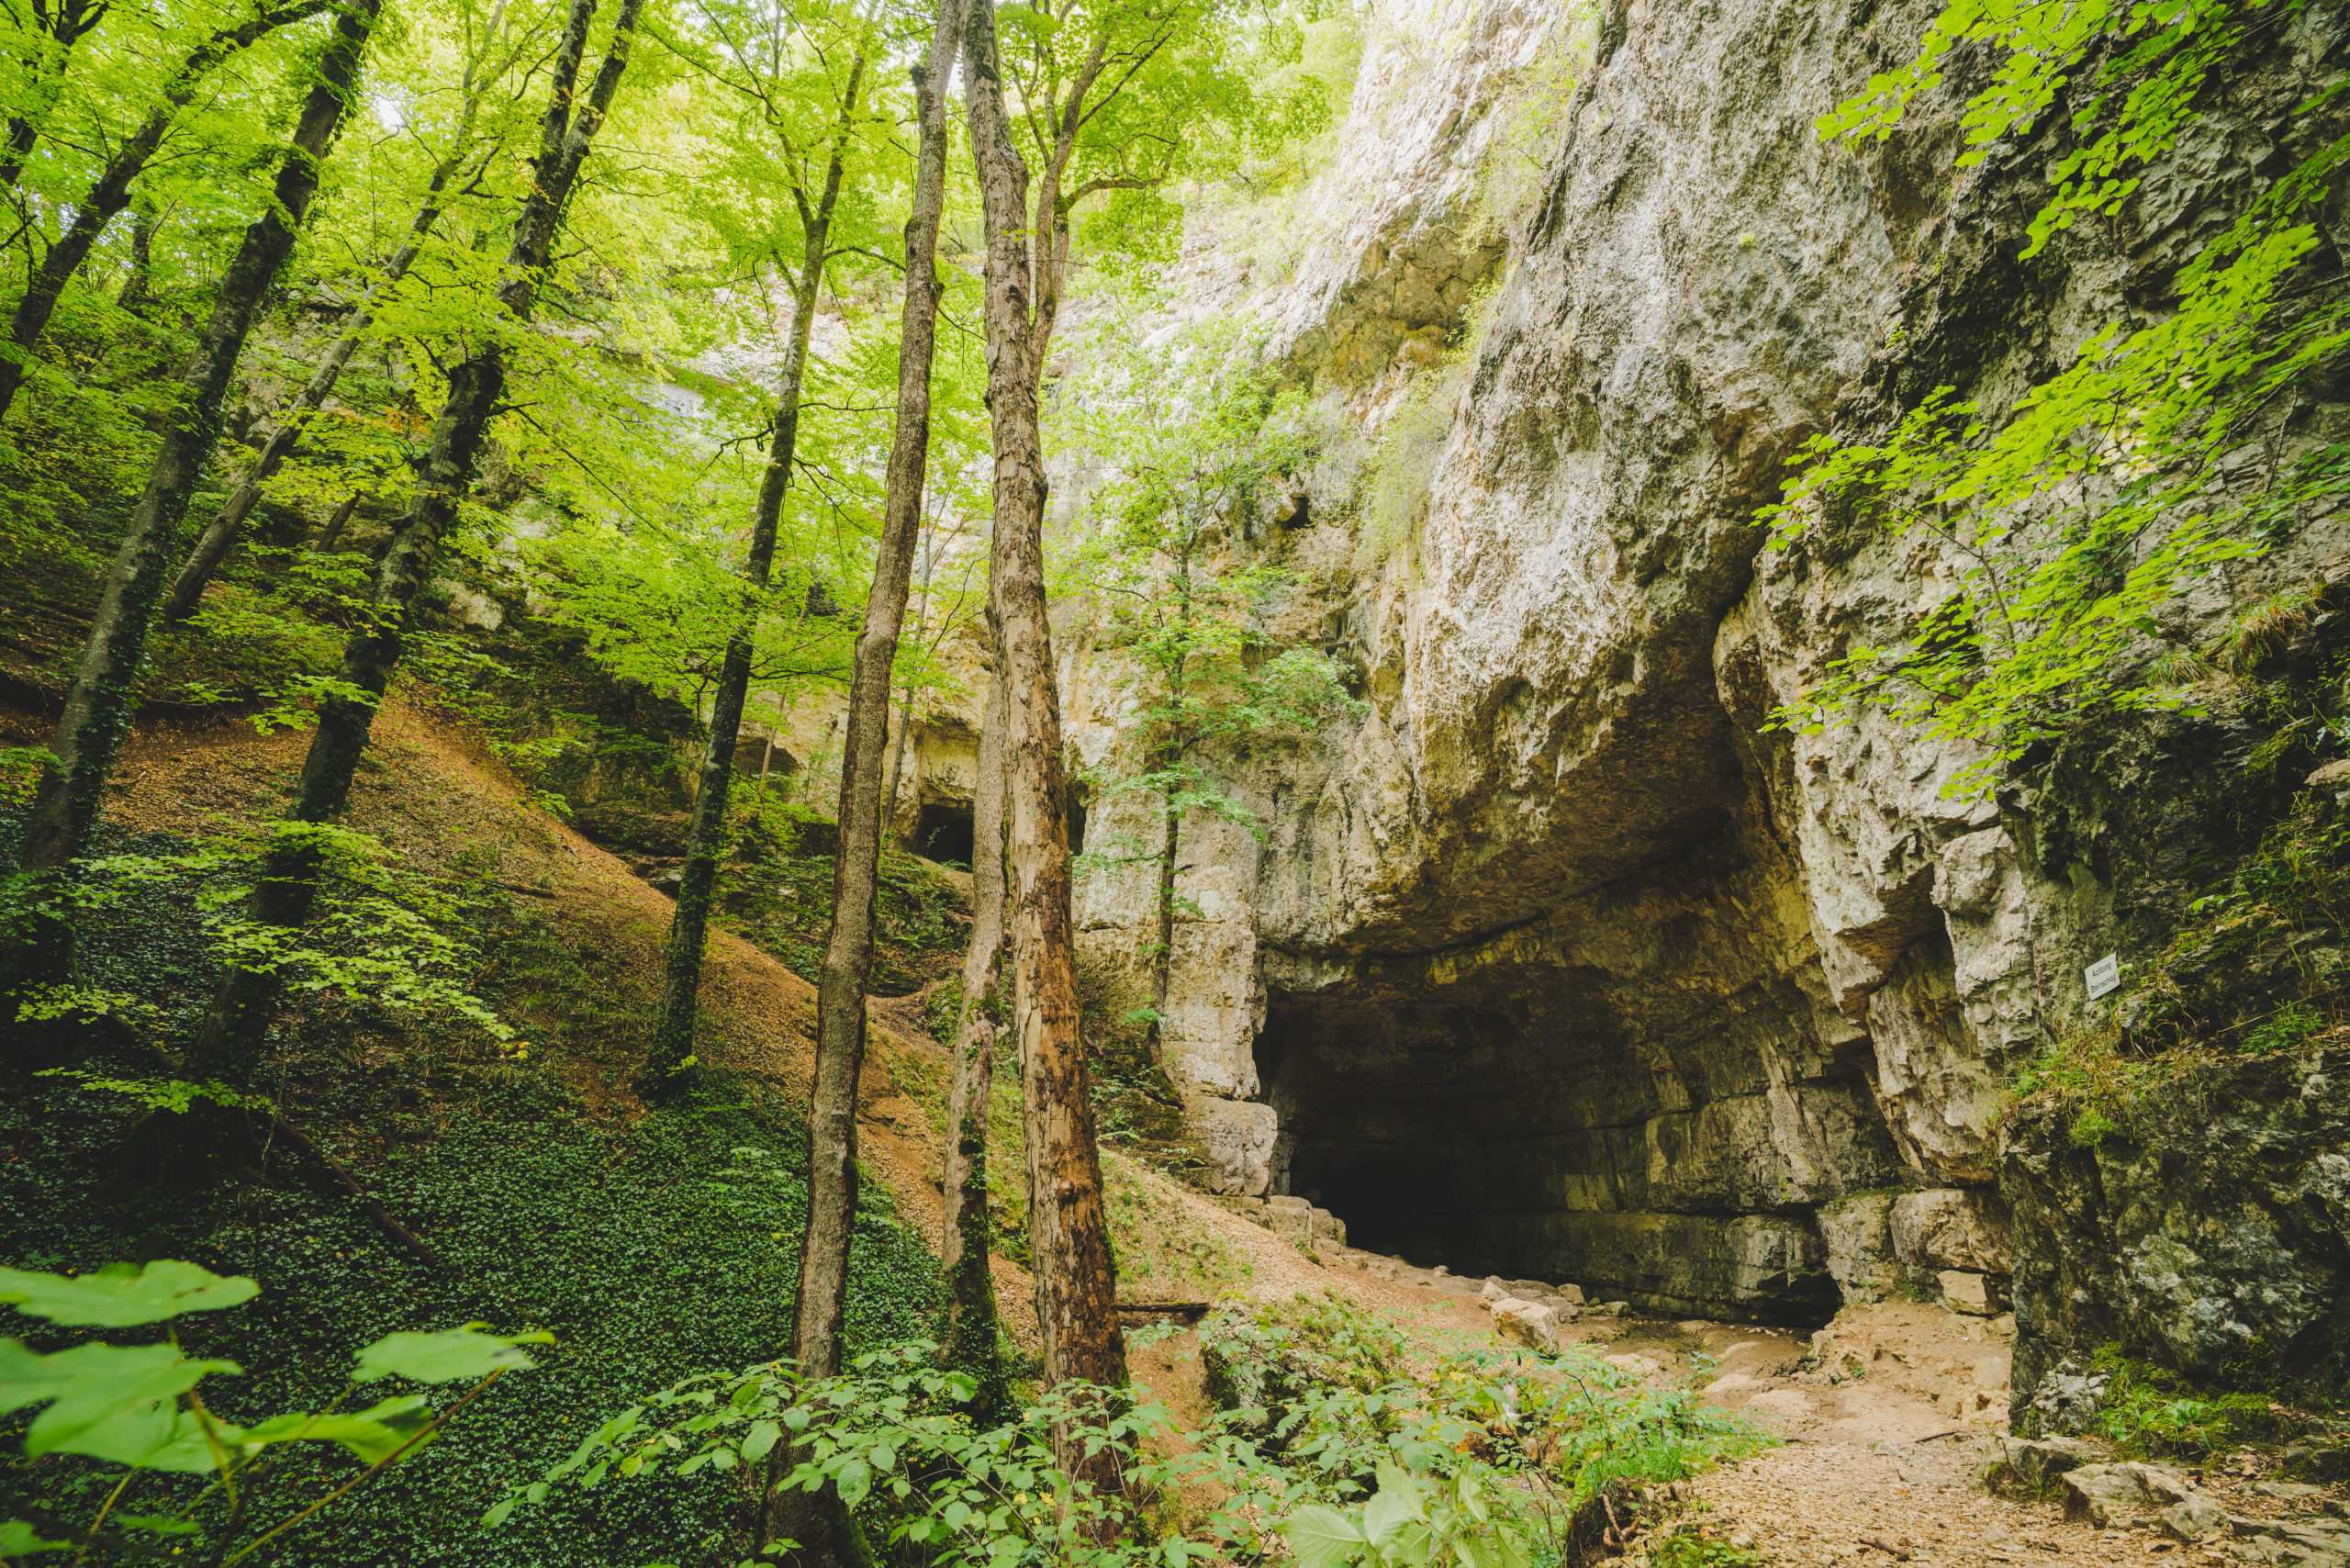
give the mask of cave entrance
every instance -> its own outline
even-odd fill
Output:
[[[1306,1198],[1344,1220],[1351,1245],[1459,1274],[1578,1283],[1594,1300],[1622,1299],[1678,1316],[1761,1320],[1817,1328],[1841,1302],[1811,1216],[1747,1174],[1774,1159],[1767,1081],[1743,1077],[1752,1058],[1725,1048],[1719,1014],[1690,1018],[1686,1033],[1664,1041],[1627,1023],[1608,975],[1580,968],[1507,965],[1451,984],[1352,982],[1311,994],[1272,992],[1255,1047],[1259,1079],[1281,1125],[1273,1159],[1273,1190]],[[1687,1053],[1690,1068],[1658,1073],[1658,1054]]]
[[[976,844],[972,807],[946,802],[929,802],[922,807],[912,837],[916,853],[934,861],[969,867]]]

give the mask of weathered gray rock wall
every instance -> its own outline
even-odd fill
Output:
[[[1611,4],[1539,204],[1518,232],[1412,539],[1376,560],[1348,533],[1342,465],[1309,486],[1301,526],[1245,525],[1231,544],[1285,561],[1302,586],[1268,625],[1348,662],[1371,710],[1310,742],[1227,759],[1266,835],[1202,825],[1189,844],[1168,1054],[1232,1192],[1295,1191],[1339,1213],[1360,1242],[1457,1269],[1561,1279],[1676,1310],[1823,1317],[1840,1298],[1956,1274],[1975,1305],[1994,1311],[2015,1273],[2021,1382],[2068,1336],[2034,1260],[2051,1248],[2130,1247],[2132,1220],[2052,1195],[2006,1234],[1998,1118],[2013,1058],[2079,1012],[2085,964],[2157,945],[2220,840],[2217,760],[2246,738],[2232,714],[2089,726],[1990,801],[1953,800],[1945,786],[1974,756],[1871,716],[1807,737],[1768,721],[1853,641],[1890,641],[1959,569],[1932,540],[1838,530],[1770,555],[1752,520],[1809,435],[1869,423],[1943,383],[1998,409],[2061,365],[2093,324],[2160,307],[2163,281],[2278,153],[2267,129],[2339,64],[2345,17],[2318,6],[2241,60],[2159,199],[2077,230],[2030,263],[2017,259],[2065,118],[1971,172],[1953,168],[1968,62],[1886,143],[1823,144],[1814,120],[1912,50],[1936,6],[1861,0]],[[1462,3],[1417,96],[1397,96],[1375,54],[1331,200],[1340,211],[1292,284],[1255,293],[1223,273],[1214,308],[1261,310],[1294,373],[1372,440],[1426,355],[1408,345],[1460,330],[1455,286],[1492,263],[1482,245],[1446,236],[1472,207],[1481,126],[1552,17],[1520,5]],[[2247,599],[2350,557],[2350,526],[2333,518],[2196,595],[2174,630],[2211,626]],[[1106,871],[1080,887],[1079,923],[1097,955],[1133,953],[1150,907],[1142,874]],[[1113,670],[1074,649],[1067,678],[1075,746],[1097,763],[1118,746]],[[2227,1193],[2172,1164],[2166,1224],[2226,1227]],[[2088,1287],[2115,1322],[2138,1279],[2118,1261]],[[2293,440],[2336,439],[2343,409],[2311,405]],[[1146,823],[1114,803],[1096,811],[1096,834]]]
[[[2338,1388],[2350,1382],[2350,1053],[2336,1049],[2305,1056],[2268,1057],[2211,1070],[2146,1111],[2143,1120],[2087,1147],[2074,1147],[2062,1116],[2028,1113],[2008,1135],[2002,1182],[2015,1223],[2016,1293],[2018,1386],[2029,1389],[2066,1357],[2084,1362],[2110,1342],[2216,1383],[2311,1383]]]

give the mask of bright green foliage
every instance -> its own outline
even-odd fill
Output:
[[[541,1334],[501,1339],[477,1333],[484,1325],[473,1324],[463,1329],[439,1333],[401,1332],[386,1337],[361,1351],[352,1373],[353,1382],[369,1383],[394,1376],[426,1383],[475,1380],[504,1371],[528,1368],[532,1362],[513,1346],[528,1342],[553,1342],[550,1335]]]
[[[396,1484],[360,1487],[248,1562],[451,1565],[454,1568],[539,1568],[698,1560],[733,1506],[730,1489],[711,1474],[558,1500],[522,1529],[482,1533],[476,1523],[510,1478],[538,1473],[619,1406],[699,1368],[746,1364],[785,1343],[805,1205],[797,1172],[806,1137],[789,1095],[762,1079],[719,1079],[708,1097],[655,1115],[601,1113],[565,1086],[627,1070],[651,1006],[645,976],[602,935],[569,931],[538,901],[499,901],[476,916],[477,991],[531,1042],[520,1064],[465,1036],[312,997],[285,1017],[282,1052],[264,1081],[272,1097],[450,1262],[432,1270],[386,1239],[355,1203],[286,1159],[240,1189],[251,1201],[224,1210],[212,1191],[141,1194],[128,1211],[87,1202],[90,1182],[116,1163],[140,1110],[132,1101],[38,1078],[0,1104],[0,1141],[21,1154],[0,1170],[0,1209],[12,1216],[13,1264],[55,1272],[104,1262],[147,1237],[222,1275],[262,1278],[264,1294],[180,1332],[192,1355],[237,1361],[245,1376],[211,1375],[197,1389],[217,1419],[249,1430],[286,1412],[362,1417],[399,1383],[344,1386],[360,1350],[384,1337],[476,1320],[548,1327],[562,1341],[528,1376],[501,1376],[452,1425],[400,1461]],[[169,1016],[208,997],[216,964],[183,888],[154,882],[98,911],[85,952],[93,984],[142,992]],[[848,1331],[859,1350],[919,1335],[935,1309],[937,1266],[916,1232],[888,1218],[888,1193],[869,1182],[856,1223]],[[31,1520],[39,1538],[79,1540],[120,1470],[71,1456],[0,1468],[0,1517]],[[364,1468],[355,1451],[337,1440],[281,1444],[248,1473],[248,1518],[267,1523],[308,1505]],[[116,1509],[170,1516],[211,1477],[143,1473]],[[127,1050],[100,1053],[106,1070],[133,1077],[144,1060]],[[198,1518],[217,1542],[227,1509],[217,1495]],[[721,1170],[779,1167],[785,1179],[722,1181]],[[361,1051],[383,1066],[353,1069]]]
[[[0,919],[21,919],[31,909],[68,911],[79,921],[148,889],[185,890],[205,919],[214,957],[229,967],[276,969],[295,994],[370,1003],[396,1013],[458,1022],[503,1045],[514,1040],[509,1027],[464,985],[477,955],[464,934],[477,915],[479,896],[407,868],[397,853],[368,834],[344,825],[275,823],[255,834],[221,840],[177,854],[103,856],[86,862],[77,880],[42,886],[19,874],[0,879]],[[297,928],[257,923],[244,917],[252,880],[276,846],[301,846],[317,856],[328,875],[311,920]],[[148,1023],[155,1014],[150,998],[73,983],[19,993],[24,1017],[56,1017],[80,1009]],[[196,1097],[241,1103],[242,1097],[209,1085],[92,1078],[92,1086],[134,1094],[159,1109],[185,1110]]]
[[[1143,767],[1102,782],[1110,792],[1156,795],[1171,827],[1164,842],[1088,849],[1081,863],[1091,868],[1146,860],[1172,864],[1176,824],[1195,812],[1256,828],[1252,813],[1222,787],[1214,766],[1225,751],[1249,739],[1302,735],[1332,713],[1357,709],[1334,662],[1310,648],[1281,648],[1260,625],[1260,610],[1287,580],[1278,567],[1246,559],[1243,538],[1277,479],[1303,465],[1307,449],[1302,408],[1293,395],[1276,395],[1259,358],[1260,336],[1219,321],[1154,345],[1120,341],[1116,329],[1100,334],[1086,383],[1063,394],[1069,443],[1110,467],[1087,498],[1093,522],[1063,573],[1090,590],[1102,618],[1097,644],[1120,656],[1127,674],[1122,741]]]
[[[1236,1432],[1270,1443],[1307,1401],[1334,1390],[1374,1394],[1399,1379],[1407,1349],[1392,1324],[1330,1291],[1266,1305],[1230,1305],[1209,1316],[1200,1327],[1205,1391]]]
[[[2196,1386],[2169,1370],[2130,1358],[2118,1343],[2102,1346],[2092,1359],[2092,1370],[2107,1376],[2102,1404],[2096,1417],[2096,1431],[2126,1456],[2154,1459],[2222,1460],[2232,1450],[2246,1444],[2270,1444],[2297,1436],[2310,1426],[2308,1418],[2261,1392],[2226,1393]]]
[[[242,1428],[216,1419],[194,1393],[205,1377],[241,1372],[233,1361],[188,1358],[175,1341],[128,1348],[89,1341],[45,1356],[7,1337],[0,1339],[0,1413],[40,1406],[23,1439],[25,1455],[73,1454],[140,1470],[213,1476],[213,1484],[180,1511],[162,1519],[114,1512],[112,1506],[133,1477],[125,1475],[80,1542],[86,1554],[111,1518],[116,1529],[185,1534],[196,1529],[191,1518],[217,1488],[233,1498],[245,1473],[274,1446],[304,1440],[338,1443],[367,1467],[344,1491],[420,1448],[471,1397],[439,1414],[422,1394],[400,1394],[352,1414],[282,1415]],[[64,1326],[120,1327],[168,1321],[183,1313],[229,1308],[252,1299],[261,1288],[250,1278],[217,1276],[194,1264],[166,1260],[140,1269],[117,1263],[81,1278],[0,1270],[0,1300]],[[472,1325],[455,1330],[393,1335],[360,1351],[353,1383],[397,1376],[419,1383],[475,1383],[476,1393],[498,1375],[533,1364],[516,1346],[553,1341],[543,1331],[498,1338]],[[317,1510],[315,1504],[248,1540],[222,1541],[223,1563],[235,1562]],[[29,1527],[12,1520],[12,1537],[0,1538],[0,1555],[42,1550]]]
[[[1055,212],[1094,266],[1123,272],[1172,262],[1181,247],[1183,209],[1169,194],[1178,183],[1211,180],[1264,163],[1328,122],[1331,96],[1322,78],[1289,70],[1301,59],[1302,31],[1286,8],[1247,11],[1220,0],[1181,0],[1172,6],[1133,0],[1046,0],[1042,5],[999,6],[997,19],[1006,98],[1029,109],[1011,121],[1031,168],[1048,168],[1060,127],[1050,110],[1082,83],[1072,155],[1055,189]]]
[[[2320,242],[2312,219],[2350,149],[2345,137],[2269,185],[2177,275],[2176,311],[2133,332],[2112,321],[2077,348],[2073,364],[1996,417],[1940,387],[1874,442],[1816,437],[1795,460],[1803,469],[1783,500],[1762,512],[1778,549],[1830,520],[1930,533],[1943,542],[1958,579],[1913,609],[1900,645],[1850,647],[1820,683],[1778,715],[1783,725],[1818,734],[1856,700],[1881,702],[1896,719],[1981,753],[1948,784],[1953,794],[1985,794],[2032,744],[2062,735],[2094,711],[2187,706],[2190,693],[2150,680],[2145,665],[2160,616],[2201,575],[2259,553],[2344,491],[2345,449],[2331,447],[2288,465],[2234,463],[2288,389],[2350,347],[2350,315],[2339,299],[2288,303],[2284,286]],[[1969,137],[1982,143],[2028,125],[2093,54],[2112,50],[2076,128],[2107,128],[2064,165],[2057,191],[2034,219],[2032,251],[2086,210],[2113,211],[2137,184],[2116,171],[2165,153],[2188,119],[2208,66],[2265,13],[2292,10],[2293,2],[2064,6],[1961,0],[1936,25],[1919,61],[1821,121],[1825,135],[1889,134],[1910,98],[1940,80],[1935,62],[1960,41],[1991,41],[2009,55],[1999,80],[1969,104]]]
[[[1325,1505],[1304,1505],[1291,1515],[1282,1530],[1303,1568],[1337,1568],[1358,1562],[1386,1568],[1528,1568],[1528,1555],[1517,1531],[1496,1518],[1475,1473],[1465,1469],[1446,1479],[1424,1480],[1389,1462],[1376,1468],[1377,1492],[1360,1510],[1342,1511]]]
[[[2076,103],[2072,127],[2081,142],[2052,173],[2057,193],[2032,221],[2027,256],[2036,253],[2057,232],[2088,213],[2118,214],[2151,163],[2170,151],[2197,112],[2193,103],[2212,66],[2243,43],[2249,29],[2300,13],[2302,0],[1954,0],[1930,28],[1918,55],[1907,67],[1871,78],[1867,91],[1818,121],[1822,136],[1890,136],[1917,94],[1941,86],[1942,62],[1957,48],[1986,45],[2007,55],[1994,84],[1969,101],[1961,121],[1970,151],[1960,157],[1960,167],[1978,165],[2002,138],[2029,131],[2068,88]],[[2077,78],[2092,61],[2098,62],[2083,95]]]
[[[1760,1568],[1762,1554],[1750,1548],[1741,1548],[1691,1529],[1682,1529],[1662,1538],[1649,1551],[1649,1561],[1658,1568]]]
[[[1494,1568],[1559,1551],[1569,1543],[1574,1507],[1618,1479],[1676,1479],[1722,1455],[1749,1451],[1763,1439],[1733,1418],[1700,1406],[1690,1391],[1650,1392],[1581,1350],[1553,1362],[1480,1349],[1444,1349],[1423,1372],[1370,1387],[1321,1387],[1304,1393],[1269,1439],[1248,1436],[1227,1411],[1202,1430],[1176,1433],[1169,1412],[1114,1392],[1064,1383],[1000,1428],[976,1428],[964,1413],[970,1379],[934,1365],[924,1346],[864,1356],[842,1377],[805,1383],[779,1362],[689,1379],[609,1419],[567,1460],[491,1510],[492,1524],[520,1523],[571,1486],[599,1487],[613,1477],[734,1469],[761,1462],[789,1438],[808,1456],[785,1484],[834,1489],[873,1537],[918,1545],[931,1561],[957,1565],[1169,1568],[1215,1556],[1245,1562],[1288,1550],[1319,1563],[1432,1562]],[[1132,1497],[1172,1497],[1193,1489],[1220,1501],[1194,1517],[1153,1517],[1070,1481],[1055,1460],[1056,1433],[1090,1450],[1116,1451]],[[1438,1557],[1410,1556],[1415,1540],[1437,1547]]]

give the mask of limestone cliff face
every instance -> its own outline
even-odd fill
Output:
[[[1168,1057],[1232,1193],[1298,1192],[1339,1213],[1360,1243],[1465,1270],[1563,1279],[1676,1310],[1824,1316],[1842,1296],[1957,1270],[1989,1310],[2034,1262],[2007,1254],[1999,1099],[2014,1055],[2081,1008],[2085,965],[2156,944],[2180,905],[2221,755],[2244,742],[2230,715],[2091,725],[1990,801],[1952,800],[1943,787],[1970,758],[1870,716],[1807,738],[1767,723],[1852,639],[1889,640],[1954,574],[1928,541],[1838,533],[1769,555],[1752,520],[1808,435],[1870,422],[1944,383],[1998,408],[2062,364],[2090,322],[2148,308],[2240,185],[2277,155],[2265,129],[2339,65],[2345,17],[2317,6],[2232,71],[2225,106],[2183,148],[2167,194],[2018,262],[2061,124],[1974,171],[1953,169],[1964,70],[1887,143],[1823,145],[1813,121],[1913,48],[1935,6],[1868,0],[1635,0],[1608,6],[1535,207],[1517,229],[1411,540],[1373,562],[1348,532],[1342,476],[1313,478],[1290,519],[1237,523],[1234,546],[1282,558],[1302,584],[1275,627],[1353,666],[1371,711],[1306,742],[1228,760],[1266,834],[1203,824],[1188,838]],[[1561,19],[1534,4],[1460,0],[1418,59],[1371,52],[1315,248],[1284,286],[1195,256],[1201,308],[1255,308],[1275,324],[1277,351],[1328,407],[1374,434],[1505,256],[1472,218],[1494,103]],[[2350,555],[2337,517],[2181,610],[2203,621]],[[1131,953],[1149,923],[1147,877],[1102,872],[1080,886],[1079,924],[1097,954]],[[1072,647],[1066,680],[1075,747],[1097,762],[1116,747],[1116,670]],[[2300,1333],[2232,1276],[2165,1254],[2180,1291],[2251,1333]],[[2068,1333],[2029,1290],[2016,1311],[2046,1352]],[[2298,439],[2338,439],[2342,409],[2318,406]],[[1115,801],[1096,803],[1091,833],[1144,825]],[[1922,1199],[1949,1223],[1896,1223]],[[2031,1244],[2067,1245],[2044,1219]]]

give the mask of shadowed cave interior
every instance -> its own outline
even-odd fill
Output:
[[[1593,1300],[1623,1298],[1657,1310],[1816,1327],[1834,1315],[1840,1301],[1813,1214],[1820,1200],[1897,1180],[1900,1166],[1872,1096],[1866,1036],[1829,1048],[1785,1049],[1808,1005],[1785,980],[1764,981],[1680,1019],[1627,1018],[1623,988],[1601,971],[1530,964],[1489,967],[1449,986],[1372,980],[1307,993],[1272,993],[1255,1050],[1259,1081],[1281,1122],[1271,1186],[1328,1208],[1346,1222],[1351,1245],[1462,1273],[1578,1282]],[[1832,1122],[1833,1170],[1791,1181],[1782,1143],[1790,1111],[1807,1126]],[[1798,1058],[1800,1080],[1770,1063]]]

